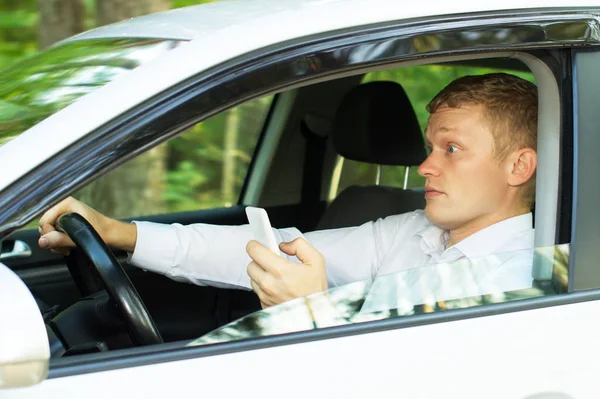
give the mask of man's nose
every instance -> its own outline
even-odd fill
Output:
[[[433,150],[424,161],[420,165],[418,169],[418,174],[424,177],[431,176],[438,176],[440,169],[436,161],[436,156]]]

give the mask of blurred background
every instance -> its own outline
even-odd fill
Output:
[[[60,40],[90,29],[126,19],[156,12],[198,4],[207,3],[215,0],[0,0],[0,68],[6,67],[15,61],[43,49]]]

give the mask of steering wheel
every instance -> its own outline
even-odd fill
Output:
[[[72,240],[85,255],[94,268],[105,286],[109,296],[116,305],[135,344],[140,345],[147,345],[163,343],[162,338],[157,328],[139,295],[122,267],[114,255],[95,230],[87,220],[77,213],[70,213],[62,216],[58,219],[58,225]]]

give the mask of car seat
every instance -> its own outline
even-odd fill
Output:
[[[342,100],[335,115],[331,133],[334,148],[344,158],[378,165],[413,166],[419,165],[426,159],[425,143],[417,118],[409,99],[401,85],[390,81],[376,81],[357,86],[348,92]],[[326,210],[317,226],[318,230],[355,226],[389,216],[425,208],[424,190],[389,187],[374,185],[349,186],[333,200]]]

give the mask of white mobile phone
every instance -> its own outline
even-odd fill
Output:
[[[281,255],[280,251],[267,214],[266,210],[262,208],[252,207],[248,206],[245,209],[250,226],[255,240],[265,247],[277,254]]]

